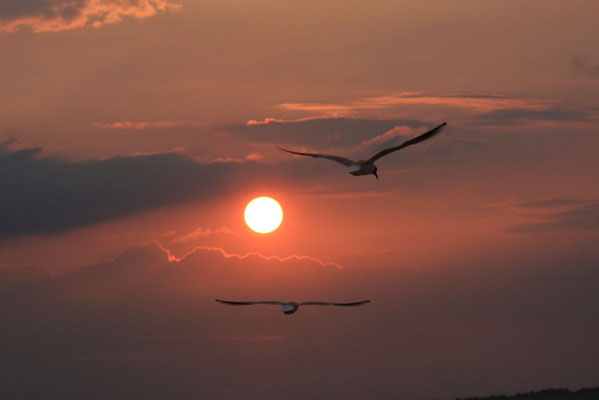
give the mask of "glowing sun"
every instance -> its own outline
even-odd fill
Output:
[[[280,225],[283,219],[283,212],[279,203],[272,198],[263,196],[254,199],[247,204],[244,215],[245,221],[249,228],[258,233],[269,233],[277,229]]]

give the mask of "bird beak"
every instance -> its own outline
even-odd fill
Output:
[[[373,173],[378,180],[379,178],[376,172]]]

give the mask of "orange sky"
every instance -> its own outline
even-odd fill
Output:
[[[410,335],[436,328],[451,338],[466,328],[479,351],[471,357],[500,357],[490,329],[521,310],[553,309],[548,293],[578,293],[569,305],[582,313],[566,321],[572,329],[543,338],[565,358],[584,367],[518,378],[508,373],[535,333],[542,336],[548,322],[523,318],[503,332],[515,336],[515,356],[486,371],[480,385],[468,386],[469,358],[460,359],[463,375],[448,373],[447,391],[414,383],[403,392],[386,376],[390,389],[378,388],[379,399],[402,392],[406,398],[446,397],[565,385],[596,385],[584,368],[598,365],[583,351],[570,348],[572,336],[587,344],[599,331],[582,320],[599,300],[584,281],[596,282],[596,245],[599,235],[599,50],[599,3],[592,1],[408,1],[142,0],[0,2],[0,271],[39,266],[57,276],[68,272],[85,274],[86,268],[111,268],[111,261],[143,244],[143,251],[131,253],[127,266],[164,265],[161,251],[169,251],[191,268],[202,268],[198,254],[213,249],[236,255],[259,254],[245,259],[250,285],[237,276],[219,292],[198,284],[200,304],[210,296],[235,297],[260,294],[284,295],[278,287],[319,296],[370,297],[395,304],[394,290],[372,272],[391,267],[391,281],[404,285],[403,271],[426,270],[402,304],[418,303],[417,311],[398,321],[380,321],[396,305],[375,309],[372,332],[351,321],[366,349],[379,331],[400,333],[403,322],[411,325]],[[294,338],[290,325],[277,326],[266,311],[258,318],[269,327],[262,332],[247,320],[235,326],[242,313],[208,305],[209,322],[228,326],[209,358],[222,366],[237,360],[224,343],[236,343],[245,363],[270,354],[278,364],[291,357],[309,380],[317,380],[307,366],[318,359],[302,359],[300,351],[249,348],[258,341],[263,347]],[[447,128],[432,140],[387,156],[378,162],[380,180],[343,174],[343,167],[329,161],[289,156],[273,146],[332,153],[360,159],[447,121]],[[332,267],[367,274],[373,285],[364,289],[350,271],[340,287],[333,279],[311,292],[310,283],[321,275],[301,275],[295,288],[265,265],[262,256],[285,260],[281,265],[306,262],[309,268]],[[282,226],[270,235],[257,235],[243,224],[243,210],[248,201],[263,194],[278,199],[286,215]],[[532,287],[540,297],[515,300],[501,263],[525,287],[529,279],[571,273],[575,278],[554,289]],[[467,329],[456,315],[423,322],[428,282],[434,286],[431,293],[476,315]],[[497,291],[498,301],[479,315],[469,300],[450,291],[449,282],[464,272],[473,294]],[[163,347],[148,350],[134,343],[125,354],[156,358],[177,369],[201,359],[165,355]],[[444,371],[433,350],[420,358],[411,382],[426,381],[428,371]],[[85,354],[68,347],[73,357],[115,353],[86,331]],[[307,339],[306,346],[331,346],[331,368],[352,342],[335,345],[326,337]],[[375,349],[386,365],[413,350],[396,348],[388,356]],[[68,274],[58,286],[79,300]],[[290,383],[277,385],[277,393],[286,395],[298,389]],[[227,279],[227,274],[207,272],[196,279]],[[531,368],[547,363],[539,346]],[[160,307],[172,313],[175,289]],[[358,394],[376,386],[376,377],[370,375]],[[274,288],[259,283],[263,271],[269,275]],[[330,323],[329,332],[342,332],[344,322]],[[213,349],[214,336],[194,345]],[[303,320],[300,331],[306,333],[315,320]],[[262,395],[265,388],[238,379]],[[446,346],[425,335],[431,348]],[[169,276],[165,281],[176,288],[182,282]],[[365,362],[369,355],[357,351],[356,360]],[[559,310],[550,325],[566,318]],[[199,392],[181,389],[180,397]],[[486,321],[495,311],[504,317]],[[267,368],[256,382],[274,372]],[[449,364],[455,355],[443,351]],[[138,307],[150,307],[144,297]]]

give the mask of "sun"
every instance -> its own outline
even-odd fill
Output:
[[[263,197],[258,197],[250,201],[245,208],[244,218],[249,228],[258,233],[266,234],[276,230],[280,225],[283,219],[283,212],[281,206],[277,201],[270,197],[262,196]]]

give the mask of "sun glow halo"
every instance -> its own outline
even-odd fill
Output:
[[[263,196],[254,199],[247,204],[244,215],[245,221],[249,228],[258,233],[266,234],[276,230],[280,225],[283,219],[283,212],[279,202],[269,197]]]

